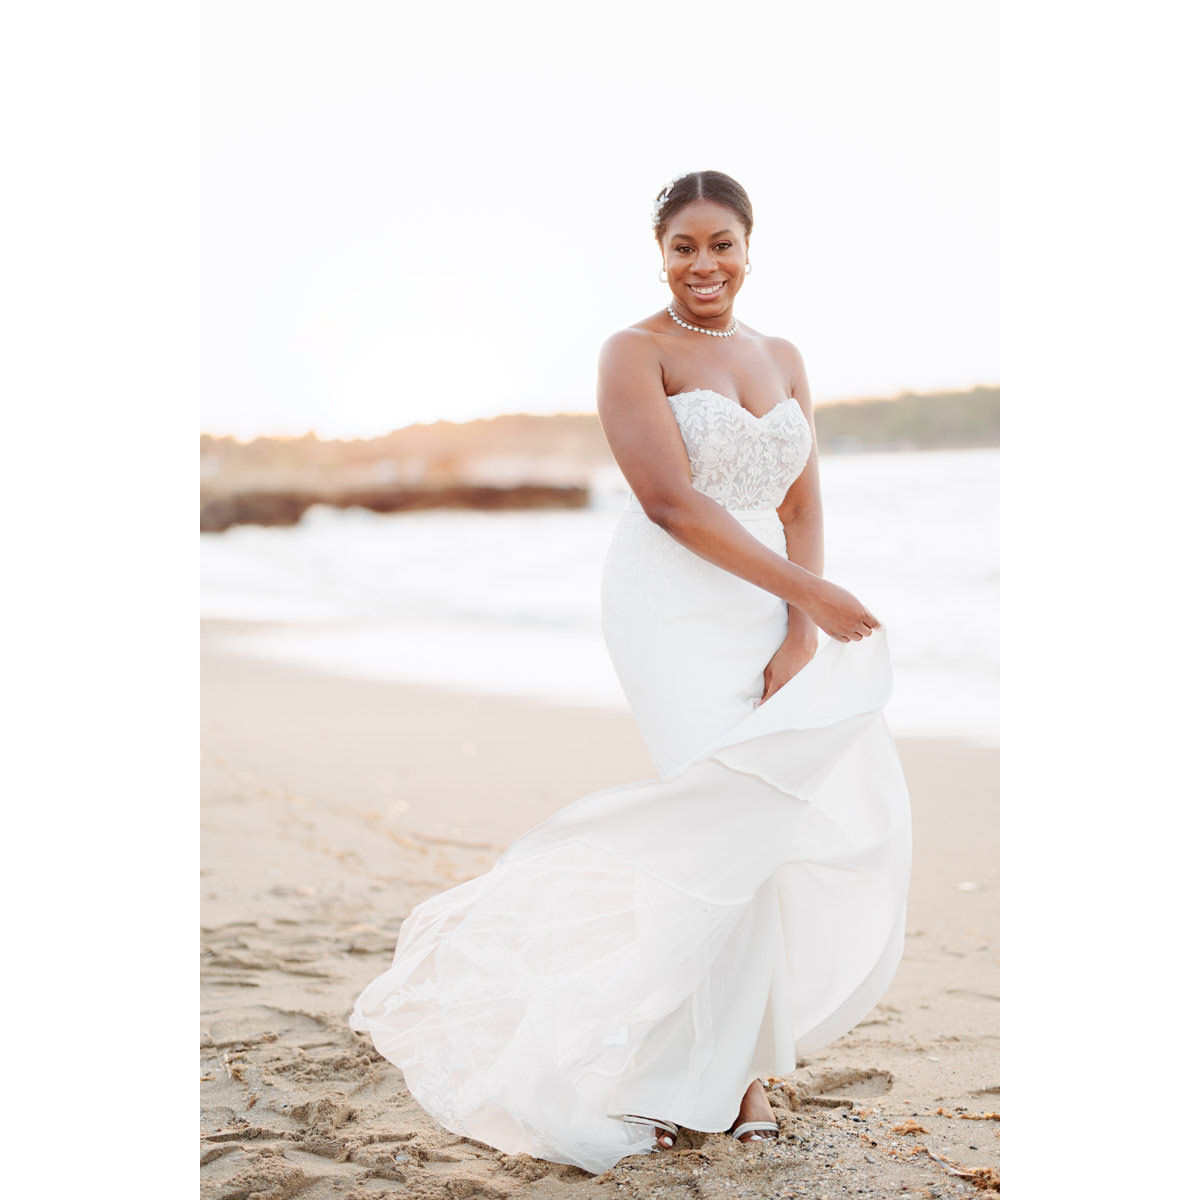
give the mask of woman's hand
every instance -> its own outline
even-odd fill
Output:
[[[764,703],[811,661],[818,647],[817,627],[811,621],[805,620],[803,629],[798,632],[791,630],[765,668],[763,694],[759,703]]]
[[[861,602],[847,590],[824,579],[819,579],[811,597],[802,607],[809,617],[822,629],[832,637],[843,642],[856,641],[868,636],[880,623]]]

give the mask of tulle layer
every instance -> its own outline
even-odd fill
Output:
[[[519,838],[488,873],[420,904],[404,923],[392,967],[367,987],[356,1003],[350,1024],[370,1033],[378,1050],[402,1069],[412,1096],[445,1127],[500,1148],[598,1171],[653,1145],[648,1131],[621,1121],[622,1114],[642,1114],[713,1132],[730,1127],[746,1086],[756,1075],[791,1072],[797,1055],[814,1052],[854,1026],[877,1002],[894,974],[902,949],[910,854],[909,797],[882,711],[892,684],[886,637],[882,629],[861,644],[824,643],[811,663],[770,699],[661,779],[603,790],[578,800]]]

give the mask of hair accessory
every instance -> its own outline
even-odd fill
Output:
[[[675,183],[684,178],[687,173],[674,177],[662,190],[658,195],[654,203],[652,211],[652,227],[657,231],[660,215],[665,204]]]

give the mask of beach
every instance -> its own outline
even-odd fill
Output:
[[[202,634],[201,823],[201,1193],[208,1200],[440,1198],[809,1197],[977,1195],[999,1185],[999,751],[984,741],[928,736],[897,739],[912,799],[914,848],[905,955],[890,989],[866,1020],[769,1089],[782,1132],[777,1143],[743,1145],[724,1135],[684,1133],[675,1151],[627,1159],[602,1176],[499,1151],[440,1129],[408,1096],[400,1073],[346,1024],[359,989],[388,966],[401,920],[423,898],[485,871],[514,837],[581,794],[656,775],[631,715],[623,711],[337,673],[314,666],[235,653],[239,622],[208,621]]]

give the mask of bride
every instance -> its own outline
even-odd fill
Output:
[[[657,197],[653,224],[671,297],[665,308],[609,338],[600,355],[598,410],[610,447],[633,493],[608,550],[602,584],[603,632],[610,656],[661,778],[600,791],[576,801],[518,839],[488,873],[417,905],[401,928],[393,965],[358,997],[350,1022],[402,1069],[412,1096],[446,1128],[500,1148],[603,1171],[627,1154],[673,1147],[680,1127],[755,1141],[779,1135],[761,1077],[794,1071],[797,1057],[821,1049],[858,1023],[882,996],[901,958],[910,856],[909,797],[882,711],[892,684],[885,634],[877,618],[850,592],[823,578],[822,514],[811,402],[802,359],[790,342],[758,333],[735,319],[734,300],[750,272],[751,204],[740,184],[721,172],[703,171],[676,178]]]

